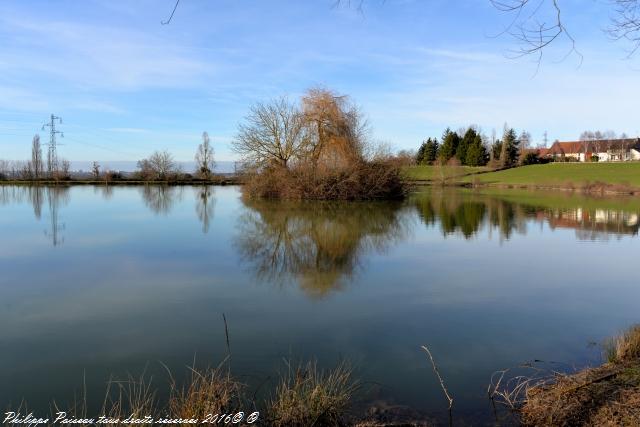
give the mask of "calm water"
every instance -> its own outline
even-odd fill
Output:
[[[429,345],[454,399],[456,413],[467,420],[486,421],[492,416],[485,392],[492,372],[532,359],[564,362],[581,366],[600,362],[599,341],[640,320],[638,273],[640,200],[598,199],[530,193],[477,194],[463,191],[421,192],[402,203],[310,203],[243,202],[236,187],[116,187],[31,188],[0,186],[0,407],[26,399],[32,409],[44,408],[53,397],[65,402],[86,382],[90,398],[100,399],[109,374],[156,372],[155,384],[164,385],[159,360],[179,376],[193,360],[216,365],[226,354],[223,312],[228,320],[232,370],[254,387],[283,368],[283,358],[315,359],[326,368],[345,358],[351,361],[367,387],[366,400],[407,406],[439,416],[447,406],[421,345]]]

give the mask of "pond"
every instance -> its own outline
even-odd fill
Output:
[[[492,372],[536,359],[578,367],[601,362],[601,341],[640,320],[638,273],[640,199],[591,198],[575,195],[519,191],[419,190],[403,202],[283,202],[242,200],[238,187],[0,187],[0,403],[4,407],[26,400],[31,410],[47,410],[52,399],[67,401],[85,385],[90,402],[100,402],[109,376],[150,372],[159,388],[166,380],[163,363],[179,378],[191,363],[217,365],[230,350],[232,371],[260,393],[268,394],[276,372],[285,368],[283,360],[315,360],[326,369],[348,359],[365,386],[361,405],[406,408],[443,420],[448,405],[422,345],[428,345],[454,401],[454,418],[489,423],[493,414],[486,393]],[[227,347],[223,313],[227,322],[229,343]]]

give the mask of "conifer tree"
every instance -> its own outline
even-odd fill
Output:
[[[439,152],[440,146],[436,137],[432,139],[430,137],[426,145],[425,149],[424,158],[424,162],[428,164],[433,164],[437,160]]]
[[[444,133],[442,139],[442,144],[440,148],[439,156],[438,156],[441,162],[445,163],[455,156],[456,154],[460,139],[457,133],[450,130],[450,128],[447,128]]]

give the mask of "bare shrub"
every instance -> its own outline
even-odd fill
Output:
[[[400,175],[400,167],[391,163],[382,161],[362,162],[344,168],[336,169],[317,169],[301,166],[290,169],[276,167],[266,169],[249,177],[243,190],[251,197],[292,199],[331,200],[367,200],[400,198],[404,196],[405,188]]]

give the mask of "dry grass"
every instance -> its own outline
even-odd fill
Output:
[[[171,418],[179,418],[183,419],[194,418],[202,418],[208,414],[225,414],[234,413],[247,408],[246,400],[243,396],[244,386],[233,378],[223,364],[215,368],[207,368],[200,371],[194,367],[189,368],[191,375],[181,389],[177,388],[175,381],[171,380],[171,394],[168,404],[168,410]]]
[[[621,362],[636,359],[640,359],[640,325],[634,325],[630,329],[605,343],[605,354],[609,362]]]
[[[349,407],[354,394],[358,388],[358,382],[353,379],[351,367],[344,363],[339,364],[336,368],[328,372],[321,372],[314,361],[303,365],[293,366],[288,361],[287,370],[283,375],[274,396],[268,403],[268,413],[274,426],[340,426],[346,411]]]
[[[225,361],[217,367],[201,369],[188,367],[190,374],[181,387],[177,385],[169,370],[169,396],[167,402],[159,405],[156,388],[152,387],[152,379],[144,374],[138,378],[129,376],[125,379],[108,381],[104,400],[98,413],[89,413],[86,388],[70,404],[62,405],[53,402],[51,420],[55,419],[58,412],[64,412],[67,418],[88,420],[100,416],[120,422],[101,422],[100,425],[109,426],[121,425],[129,417],[139,419],[165,417],[170,419],[185,420],[184,424],[173,425],[193,425],[186,420],[195,419],[203,420],[209,414],[232,414],[256,408],[256,402],[246,394],[246,387],[233,378]],[[352,400],[359,387],[348,364],[342,363],[332,370],[320,371],[314,361],[294,367],[287,362],[288,369],[282,373],[272,398],[263,402],[264,411],[260,411],[260,425],[275,426],[333,426],[344,425],[346,414],[352,404]],[[24,401],[18,408],[6,408],[6,410],[24,414],[27,406]],[[75,425],[88,426],[93,424],[73,423]]]
[[[519,414],[521,423],[526,426],[640,426],[640,326],[636,325],[617,337],[609,341],[605,348],[605,354],[610,361],[599,367],[586,369],[571,375],[534,369],[534,375],[515,375],[505,381],[507,371],[500,372],[488,390],[490,397],[514,410]]]

